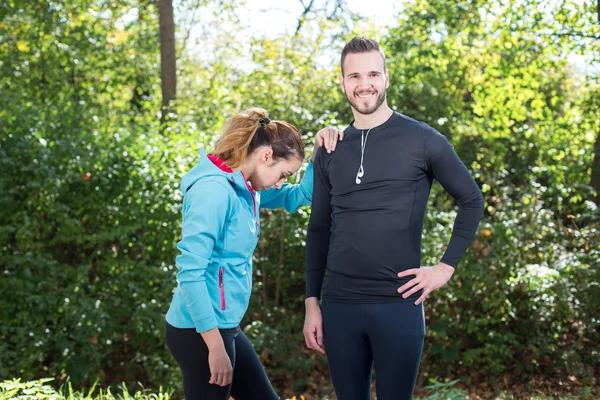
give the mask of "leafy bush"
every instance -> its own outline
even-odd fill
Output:
[[[257,105],[269,109],[272,118],[288,120],[297,126],[309,146],[318,128],[350,122],[350,109],[336,86],[334,69],[321,63],[340,38],[323,15],[305,34],[273,40],[251,40],[253,69],[243,69],[233,62],[248,52],[229,36],[211,61],[182,58],[179,96],[166,125],[159,126],[157,16],[150,2],[138,10],[138,18],[127,17],[131,3],[78,1],[4,2],[0,7],[8,11],[0,26],[6,40],[0,47],[0,267],[0,378],[69,377],[75,386],[140,382],[147,387],[180,387],[180,373],[162,341],[163,319],[175,284],[176,244],[180,235],[180,176],[195,163],[198,146],[210,146],[226,118],[238,109]],[[597,47],[563,33],[569,26],[596,36],[597,26],[565,6],[557,10],[555,22],[547,24],[533,0],[497,8],[475,2],[413,2],[382,38],[391,72],[388,101],[396,110],[427,122],[447,135],[485,193],[486,213],[476,238],[449,286],[431,295],[425,304],[428,333],[420,378],[459,376],[486,381],[511,372],[516,380],[544,374],[553,379],[565,373],[593,387],[600,363],[600,288],[598,208],[589,185],[594,142],[598,133],[598,75],[581,76],[568,65],[566,55],[573,51],[598,60]],[[250,308],[242,327],[253,342],[277,388],[293,393],[330,391],[325,358],[305,350],[302,332],[304,313],[304,241],[310,209],[291,215],[278,211],[262,211],[262,235],[254,259],[254,287]],[[455,211],[453,201],[436,185],[433,190],[423,236],[423,265],[437,264],[447,243]],[[21,389],[52,396],[36,385]]]

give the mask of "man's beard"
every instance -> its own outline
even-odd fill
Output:
[[[386,99],[386,92],[384,91],[377,95],[376,101],[372,107],[368,107],[362,106],[359,102],[363,99],[357,98],[359,97],[354,97],[354,102],[346,92],[346,96],[347,100],[356,111],[364,115],[368,115],[374,113],[383,103]]]

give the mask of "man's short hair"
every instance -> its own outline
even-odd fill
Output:
[[[348,54],[360,53],[364,53],[368,52],[375,51],[379,52],[382,57],[384,66],[384,72],[386,69],[386,64],[384,52],[377,41],[361,36],[357,36],[348,42],[343,49],[341,55],[341,66],[342,74],[343,76],[344,70],[343,64],[345,59]]]

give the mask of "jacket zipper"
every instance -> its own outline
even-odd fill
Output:
[[[257,216],[257,211],[256,206],[255,193],[254,189],[250,186],[245,176],[242,171],[242,176],[246,185],[246,187],[248,190],[252,198],[253,202],[254,217],[256,220]]]
[[[226,309],[225,300],[223,276],[224,269],[222,266],[219,270],[219,284],[221,303],[221,310],[225,310]]]

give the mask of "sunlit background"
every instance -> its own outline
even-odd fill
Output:
[[[164,316],[176,284],[174,259],[181,226],[180,177],[196,163],[200,146],[210,150],[226,119],[243,107],[262,106],[275,118],[294,123],[310,150],[317,130],[327,126],[346,127],[353,115],[337,84],[339,53],[345,42],[357,34],[381,41],[392,80],[386,96],[393,109],[425,122],[447,136],[485,195],[485,213],[474,241],[447,287],[433,293],[425,302],[427,335],[415,397],[429,399],[600,398],[600,215],[600,18],[596,1],[480,0],[383,1],[333,0],[240,1],[236,0],[8,0],[0,2],[0,383],[0,398],[34,395],[67,398],[182,398],[180,373],[163,340]],[[307,350],[303,341],[305,239],[310,207],[290,215],[281,210],[261,212],[261,237],[254,255],[254,286],[250,308],[242,324],[282,399],[334,399],[325,357]],[[436,183],[432,191],[423,234],[422,263],[437,264],[448,241],[456,211],[455,203]]]

